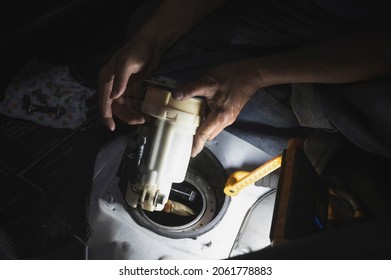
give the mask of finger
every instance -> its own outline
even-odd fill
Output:
[[[193,82],[178,86],[173,92],[172,94],[175,99],[180,100],[185,100],[195,96],[203,96],[207,97],[213,95],[217,90],[217,81],[212,78],[205,77]]]
[[[194,138],[193,146],[192,149],[191,156],[194,157],[201,152],[206,142],[206,141],[214,139],[226,126],[220,122],[216,121],[216,116],[211,112],[198,129]]]
[[[141,101],[144,95],[143,85],[144,77],[144,76],[139,75],[135,75],[131,77],[133,77],[135,78],[129,83],[127,89],[126,88],[126,93],[127,95],[135,97],[135,100]]]
[[[115,129],[115,123],[112,116],[112,101],[113,101],[110,97],[110,93],[112,89],[113,77],[110,63],[103,67],[100,73],[99,84],[99,109],[102,122],[105,127],[112,131]]]
[[[114,120],[112,116],[112,99],[106,98],[104,98],[104,99],[101,103],[103,107],[101,107],[101,118],[103,125],[111,131],[114,131],[115,129],[115,124]]]
[[[124,120],[129,124],[140,124],[145,122],[145,118],[143,114],[141,113],[140,109],[140,105],[141,101],[139,97],[131,95],[130,96],[126,96],[125,101],[126,109],[128,110],[127,114],[123,114],[123,118],[128,118]]]
[[[134,74],[139,72],[141,68],[141,67],[138,63],[134,62],[128,63],[132,60],[129,58],[124,58],[123,59],[121,55],[116,55],[114,59],[115,59],[115,72],[112,91],[110,97],[113,99],[115,99],[122,95],[126,89],[130,77]]]
[[[116,116],[123,121],[131,125],[141,124],[145,122],[145,120],[144,116],[139,113],[132,110],[126,104],[122,104],[117,102],[113,102],[113,111]]]

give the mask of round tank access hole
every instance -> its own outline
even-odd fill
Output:
[[[226,196],[223,191],[227,177],[226,172],[215,156],[206,147],[202,152],[190,160],[189,166],[184,182],[173,184],[170,194],[169,200],[179,203],[185,207],[190,209],[194,215],[180,215],[173,213],[169,213],[162,211],[154,211],[152,212],[144,210],[140,207],[134,208],[128,208],[129,212],[136,222],[154,232],[167,237],[174,238],[195,238],[207,232],[216,226],[223,217],[228,207],[230,201],[230,197]]]
[[[183,181],[185,182],[173,184],[169,199],[175,203],[179,203],[185,206],[192,210],[190,211],[186,211],[186,208],[180,206],[176,206],[181,209],[176,209],[177,213],[169,213],[162,211],[153,211],[155,212],[144,211],[144,213],[151,221],[161,225],[169,227],[176,227],[185,225],[194,222],[197,218],[204,210],[204,199],[203,195],[200,190],[191,183],[187,181]],[[190,213],[193,212],[194,214]]]

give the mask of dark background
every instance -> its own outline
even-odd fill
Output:
[[[120,124],[116,132],[110,132],[101,126],[97,108],[97,93],[87,101],[88,110],[86,122],[76,129],[58,129],[43,127],[28,121],[0,116],[0,258],[29,259],[83,259],[87,256],[85,242],[88,237],[86,209],[95,157],[100,148],[108,141],[119,135],[127,132],[129,128]],[[124,42],[127,21],[132,12],[142,1],[87,1],[65,1],[3,1],[0,8],[1,14],[0,34],[1,58],[0,99],[2,99],[5,89],[20,67],[32,59],[49,62],[59,65],[68,65],[74,77],[81,83],[93,89],[97,89],[98,71],[103,62]]]
[[[56,129],[43,127],[27,121],[0,116],[0,259],[87,259],[86,243],[89,233],[87,211],[90,187],[95,158],[100,148],[109,141],[128,132],[131,128],[118,121],[116,132],[110,132],[100,125],[97,96],[93,95],[88,101],[88,120],[76,129]],[[80,0],[76,1],[2,1],[0,9],[0,70],[0,101],[5,89],[20,67],[34,58],[56,64],[68,65],[78,82],[97,90],[98,70],[110,55],[124,43],[128,18],[134,9],[144,2],[139,0],[108,1],[104,0]],[[391,190],[389,186],[389,169],[391,165],[389,160],[362,151],[351,145],[347,145],[333,162],[331,172],[368,207],[368,213],[377,219],[360,227],[341,232],[337,235],[327,235],[320,239],[305,240],[277,250],[266,250],[260,254],[253,254],[243,258],[300,258],[298,251],[308,258],[390,258],[390,237]]]

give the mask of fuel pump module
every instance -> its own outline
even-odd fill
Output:
[[[146,117],[146,122],[137,128],[137,134],[134,139],[130,139],[124,153],[124,157],[121,163],[119,171],[130,175],[120,179],[125,180],[125,199],[128,205],[135,208],[139,205],[146,211],[162,211],[168,200],[171,189],[173,183],[181,183],[185,178],[190,159],[193,140],[197,127],[201,124],[204,117],[206,105],[204,101],[197,98],[193,98],[183,101],[174,100],[171,93],[175,86],[162,80],[145,80],[145,95],[142,101],[140,110]]]

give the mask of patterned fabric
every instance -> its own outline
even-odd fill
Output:
[[[39,61],[34,59],[29,62],[20,68],[18,73],[8,86],[5,92],[5,97],[0,104],[0,113],[13,118],[18,118],[25,119],[46,127],[75,129],[86,120],[86,111],[85,100],[95,94],[95,91],[82,85],[75,80],[70,73],[68,67],[63,65],[51,65],[50,63]],[[52,112],[40,112],[42,111],[54,111]]]

